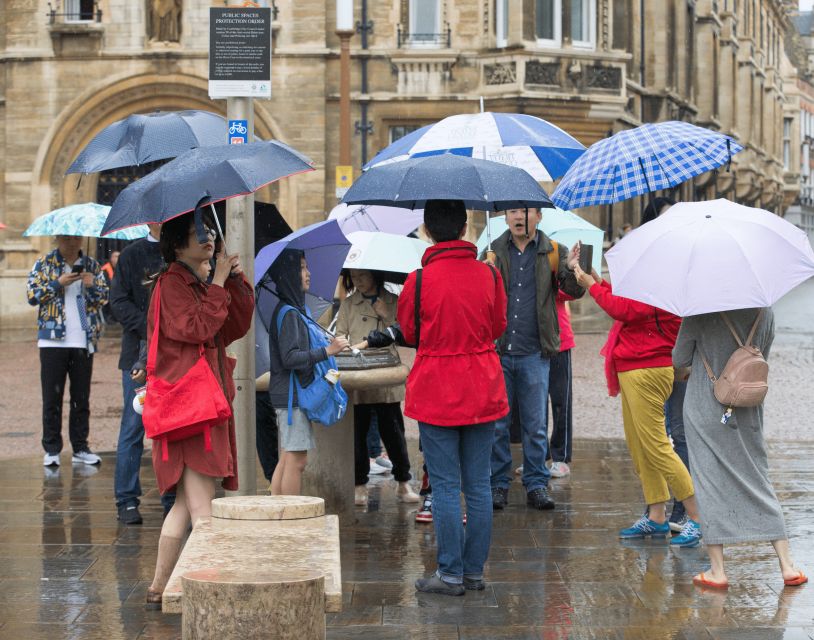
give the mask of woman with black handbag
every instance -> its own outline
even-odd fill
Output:
[[[217,245],[214,221],[207,210],[195,223],[197,214],[185,214],[163,223],[159,245],[166,265],[156,281],[148,315],[147,338],[153,358],[147,357],[148,382],[144,419],[146,431],[163,426],[155,423],[183,420],[187,412],[194,412],[197,402],[169,403],[175,415],[156,415],[152,423],[148,418],[151,401],[151,383],[170,389],[188,379],[193,370],[201,370],[213,388],[202,385],[198,397],[223,394],[228,405],[227,417],[219,424],[206,425],[204,429],[175,429],[183,437],[175,439],[171,432],[153,442],[152,456],[159,489],[162,494],[174,491],[177,498],[162,526],[154,579],[147,592],[147,607],[160,608],[163,591],[179,556],[183,538],[190,524],[210,515],[216,479],[221,477],[224,490],[238,489],[235,425],[230,409],[235,392],[232,376],[236,360],[226,355],[226,347],[249,332],[254,310],[254,290],[244,275],[237,255],[228,255]],[[208,283],[212,257],[216,257],[212,281]]]

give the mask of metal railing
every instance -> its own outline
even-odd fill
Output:
[[[99,6],[99,2],[94,2],[92,11],[67,12],[59,13],[57,9],[49,1],[47,17],[49,26],[59,23],[72,22],[93,22],[102,23],[102,11]]]
[[[444,32],[440,33],[412,33],[403,31],[400,24],[397,28],[397,47],[401,48],[404,46],[439,46],[451,48],[451,29],[448,23]]]

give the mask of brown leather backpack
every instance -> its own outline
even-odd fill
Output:
[[[713,384],[714,397],[727,408],[754,407],[762,404],[768,390],[768,365],[760,349],[751,344],[755,333],[763,314],[762,308],[757,316],[745,343],[740,338],[730,320],[724,312],[720,314],[737,343],[738,347],[729,358],[720,376],[716,378],[707,360],[699,348],[699,352],[708,376]]]

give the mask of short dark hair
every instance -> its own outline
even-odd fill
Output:
[[[641,225],[656,219],[664,207],[676,205],[674,200],[668,197],[658,197],[648,203],[648,204],[643,211],[640,224]]]
[[[427,200],[424,209],[424,224],[428,233],[435,242],[445,242],[459,239],[467,219],[466,209],[462,200]]]
[[[352,269],[346,268],[340,272],[342,280],[342,285],[346,293],[352,292],[355,288],[353,284],[350,271]],[[378,289],[381,290],[384,286],[386,280],[386,276],[385,272],[367,269],[359,269],[362,270],[369,271]]]
[[[177,260],[175,249],[182,249],[187,247],[189,243],[189,234],[194,225],[194,211],[189,212],[175,217],[163,223],[160,235],[160,251],[166,266]],[[216,227],[211,209],[207,208],[202,210],[202,220],[205,225],[211,228]],[[220,238],[217,237],[215,247],[218,252],[220,245]]]

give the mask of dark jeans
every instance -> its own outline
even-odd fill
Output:
[[[572,381],[571,350],[566,350],[551,358],[550,362],[549,383],[549,395],[551,403],[553,424],[549,447],[549,453],[548,458],[555,462],[571,463],[572,453],[573,421],[572,410]]]
[[[128,505],[139,506],[142,493],[140,482],[140,470],[143,452],[144,428],[141,415],[135,412],[132,404],[136,389],[140,386],[131,379],[129,371],[122,371],[123,408],[117,447],[116,466],[114,474],[114,492],[117,508]],[[161,503],[167,513],[175,501],[175,493],[168,493],[161,496]]]
[[[666,429],[668,434],[672,438],[674,450],[689,471],[688,447],[686,442],[684,421],[683,420],[683,408],[687,387],[687,381],[674,381],[672,393],[665,404],[665,415]],[[680,505],[680,501],[675,501],[675,505]]]
[[[494,422],[456,427],[430,425],[419,422],[419,431],[423,444],[426,462],[433,480],[433,522],[436,535],[438,572],[445,581],[461,584],[463,576],[474,579],[482,579],[484,566],[489,553],[493,517],[489,473],[489,463],[494,435]],[[461,492],[465,495],[467,526],[463,527],[460,498]]]
[[[267,392],[256,392],[256,447],[264,477],[270,482],[279,457],[278,444],[278,427],[276,419],[276,413]]]
[[[52,455],[59,454],[64,446],[61,433],[63,397],[67,378],[70,382],[69,438],[74,452],[88,450],[89,420],[90,413],[89,400],[93,363],[93,356],[87,349],[62,347],[44,347],[39,349],[40,353],[43,412],[42,416],[43,430],[42,444],[45,452]]]
[[[355,485],[367,485],[370,465],[368,454],[367,436],[371,418],[371,413],[375,412],[378,420],[379,431],[393,466],[393,477],[401,483],[410,480],[410,465],[408,456],[403,418],[401,411],[400,403],[390,403],[358,404],[354,406],[355,464]]]

